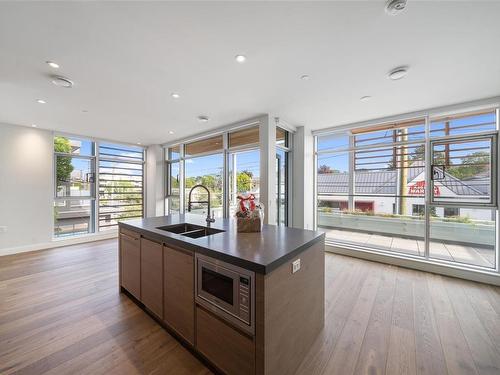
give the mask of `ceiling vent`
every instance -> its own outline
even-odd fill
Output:
[[[62,76],[51,76],[51,82],[58,87],[69,88],[73,87],[74,83],[74,82],[67,78]]]
[[[388,0],[385,5],[385,10],[387,14],[392,15],[392,16],[397,15],[403,11],[406,7],[407,0]]]

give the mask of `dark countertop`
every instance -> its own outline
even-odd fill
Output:
[[[257,233],[238,233],[236,229],[236,221],[232,219],[216,219],[216,222],[211,224],[212,228],[224,230],[223,232],[195,239],[161,230],[156,227],[186,223],[206,226],[205,217],[200,215],[186,214],[188,215],[173,215],[132,220],[119,223],[120,227],[138,232],[147,238],[168,244],[179,246],[262,274],[269,273],[316,242],[324,240],[324,233],[308,230],[270,225],[264,225],[262,231]]]

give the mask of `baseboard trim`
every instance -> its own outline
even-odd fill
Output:
[[[471,270],[453,266],[447,266],[437,263],[431,261],[414,259],[408,259],[394,255],[376,253],[358,249],[350,249],[346,247],[333,246],[326,243],[325,248],[326,251],[342,255],[389,264],[422,271],[473,281],[500,286],[500,274],[493,272],[475,270]]]
[[[101,240],[117,238],[118,234],[118,230],[111,230],[104,233],[100,233],[81,236],[65,239],[56,239],[50,242],[44,243],[35,244],[27,245],[23,246],[0,249],[0,256],[10,255],[15,254],[27,252],[36,251],[60,247],[71,245],[84,243],[97,241]]]

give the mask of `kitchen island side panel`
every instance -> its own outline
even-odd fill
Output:
[[[324,238],[304,251],[269,274],[257,276],[256,285],[256,373],[265,375],[282,374],[291,374],[295,372],[324,326],[325,292],[324,288],[325,274]],[[292,273],[292,262],[299,258],[301,266],[297,272]]]

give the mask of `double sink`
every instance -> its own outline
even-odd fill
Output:
[[[157,227],[157,229],[165,231],[172,233],[181,235],[192,238],[199,238],[219,233],[224,232],[223,230],[207,227],[197,225],[188,223],[181,223],[177,224],[168,226]]]

